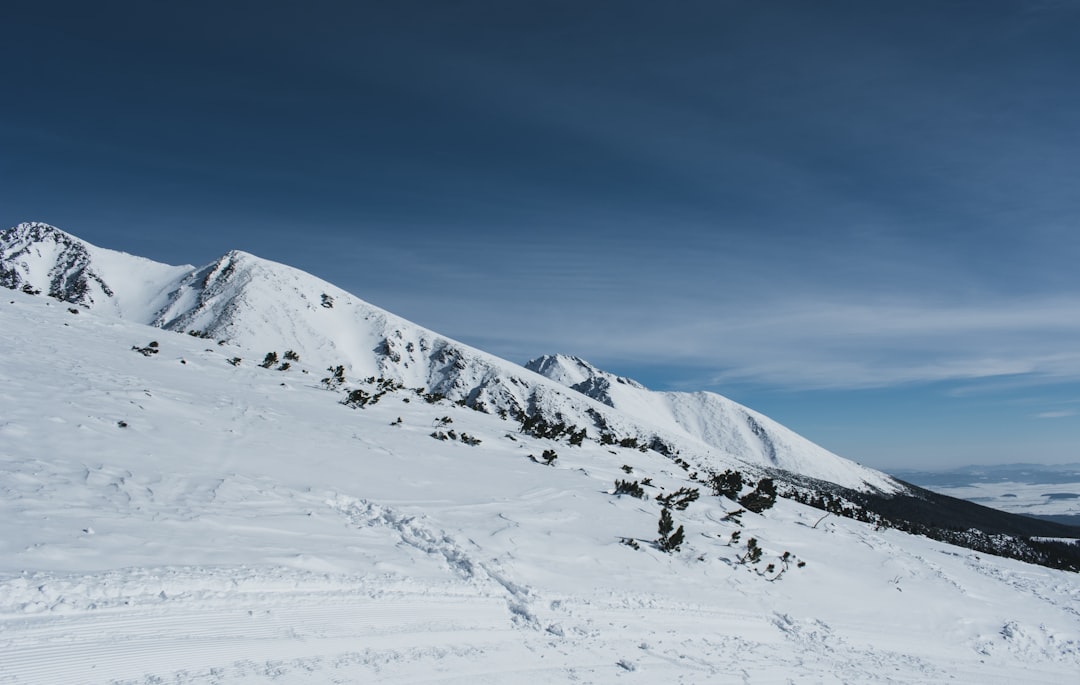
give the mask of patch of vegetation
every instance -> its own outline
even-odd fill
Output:
[[[737,500],[744,484],[742,474],[735,470],[729,469],[720,474],[713,473],[708,476],[707,484],[711,487],[713,496],[721,496],[726,497],[732,500]]]
[[[700,494],[697,488],[682,487],[675,491],[666,495],[657,495],[656,500],[665,508],[674,508],[681,511],[685,510],[690,504],[698,499]]]
[[[430,434],[433,438],[443,441],[458,440],[467,445],[474,446],[481,444],[481,440],[466,433],[459,434],[453,430],[447,431],[435,431]]]
[[[331,374],[326,378],[321,379],[321,383],[329,390],[336,390],[346,382],[345,375],[344,365],[338,365],[336,366],[328,367],[327,371]]]
[[[522,414],[518,417],[521,424],[521,432],[537,438],[556,440],[566,436],[571,445],[580,446],[586,436],[586,430],[572,425],[568,425],[562,421],[549,421],[539,414],[529,415]]]
[[[983,553],[1015,559],[1052,568],[1080,572],[1080,545],[1040,540],[1039,537],[1080,538],[1079,528],[1008,513],[936,493],[905,483],[906,493],[884,494],[858,491],[800,476],[799,487],[785,488],[779,495],[835,515],[865,522],[880,528],[892,528]]]
[[[349,392],[340,403],[355,409],[365,407],[369,404],[373,404],[378,401],[378,397],[374,396],[363,389],[354,389]]]
[[[762,478],[758,483],[755,489],[742,497],[739,498],[739,504],[749,511],[756,513],[760,513],[772,507],[775,503],[777,496],[777,492],[774,481],[770,478]]]
[[[682,524],[675,530],[673,521],[669,508],[662,508],[658,524],[659,538],[654,542],[660,550],[668,553],[680,550],[681,545],[684,541],[685,533]]]
[[[755,564],[759,562],[762,556],[763,552],[756,538],[752,537],[747,540],[746,547],[746,552],[742,555],[738,557],[740,563],[745,564]]]
[[[641,499],[647,499],[647,496],[638,481],[615,480],[615,489],[613,494],[618,495],[629,495]]]
[[[131,349],[147,357],[159,353],[159,343],[156,341],[152,341],[143,347],[133,346]]]

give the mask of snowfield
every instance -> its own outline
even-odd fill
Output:
[[[727,519],[737,504],[708,494],[672,515],[687,533],[680,552],[657,550],[657,494],[688,485],[686,473],[660,453],[585,441],[581,447],[521,434],[518,423],[442,400],[431,404],[407,386],[356,410],[340,403],[346,392],[324,388],[325,364],[308,361],[305,348],[286,372],[256,366],[270,347],[246,347],[169,332],[51,299],[4,290],[0,322],[0,683],[708,683],[1067,683],[1080,674],[1080,579],[1077,575],[990,556],[834,516],[783,499],[763,514]],[[648,499],[613,495],[616,479],[646,479]],[[450,430],[480,439],[479,445],[430,437]],[[759,563],[743,563],[750,537],[764,550]],[[539,458],[548,448],[559,454],[550,467]],[[350,372],[348,387],[368,387]],[[155,340],[158,353],[138,353]]]

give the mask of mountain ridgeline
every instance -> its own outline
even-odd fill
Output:
[[[1038,542],[1031,537],[1077,537],[1077,529],[1011,515],[936,496],[834,454],[759,413],[714,393],[653,392],[633,380],[609,374],[574,356],[542,356],[523,367],[478,350],[400,318],[306,272],[235,250],[202,267],[167,265],[92,245],[43,223],[24,223],[0,233],[0,285],[32,295],[48,296],[78,308],[177,333],[211,339],[237,356],[257,360],[280,351],[296,351],[310,367],[340,369],[350,378],[377,378],[386,387],[410,388],[506,419],[547,437],[636,446],[665,455],[685,473],[688,486],[708,487],[711,477],[726,471],[739,471],[752,483],[766,478],[780,494],[833,513],[898,527],[979,549],[1064,568],[1080,568],[1074,546]]]

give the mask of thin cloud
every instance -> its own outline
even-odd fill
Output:
[[[885,387],[913,383],[989,379],[1037,385],[1080,379],[1080,354],[1071,343],[1080,337],[1080,297],[974,304],[933,305],[814,302],[799,306],[763,302],[728,308],[686,301],[666,307],[629,302],[620,307],[595,309],[569,300],[557,300],[500,314],[496,322],[483,312],[463,323],[471,330],[488,330],[489,336],[471,339],[502,355],[519,360],[553,351],[570,352],[602,364],[638,365],[661,364],[698,368],[711,384],[749,383],[800,389]],[[564,308],[559,315],[550,310],[556,306]]]
[[[1035,418],[1051,419],[1071,417],[1076,415],[1076,412],[1072,410],[1059,410],[1057,411],[1048,411],[1035,414]]]

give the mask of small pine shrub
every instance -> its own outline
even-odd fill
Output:
[[[658,525],[658,531],[660,536],[656,541],[656,545],[661,551],[668,552],[679,551],[681,545],[684,541],[685,533],[682,525],[675,529],[669,508],[662,508]]]
[[[747,540],[747,550],[745,554],[739,557],[739,561],[744,564],[748,563],[753,564],[759,562],[763,553],[756,539],[752,537]]]
[[[375,401],[372,395],[362,389],[356,389],[349,392],[346,397],[341,403],[352,408],[361,408]]]
[[[690,504],[698,499],[700,494],[698,490],[693,488],[683,487],[675,491],[666,495],[655,497],[661,506],[667,508],[672,507],[681,511],[686,509]]]
[[[558,457],[557,453],[551,449],[546,449],[542,454],[542,458],[545,465],[552,466]]]
[[[259,366],[268,369],[273,366],[278,362],[278,356],[276,352],[272,351],[266,354],[263,361]]]
[[[321,382],[328,390],[335,390],[345,383],[344,369],[343,365],[338,365],[333,367],[328,367],[329,377],[321,379]]]
[[[733,500],[737,499],[743,487],[743,477],[741,473],[735,470],[728,469],[721,474],[711,474],[708,483],[712,489],[714,495],[726,497]]]
[[[291,366],[290,362],[286,361],[279,365],[277,368],[278,371],[285,371],[289,370]]]
[[[226,361],[228,362],[228,363],[234,366],[239,366],[242,360],[240,357],[234,357]]]
[[[294,351],[290,349],[284,352],[283,357],[285,360],[294,361],[299,361],[300,359],[299,355]]]
[[[777,494],[774,481],[770,478],[762,478],[758,483],[756,488],[752,491],[738,500],[740,505],[749,511],[756,513],[760,513],[772,507],[776,503]]]
[[[151,356],[159,352],[159,344],[155,341],[153,341],[144,347],[134,346],[131,349],[147,357]]]
[[[616,480],[614,494],[617,495],[629,495],[641,499],[648,499],[641,485],[636,481],[632,481]]]

